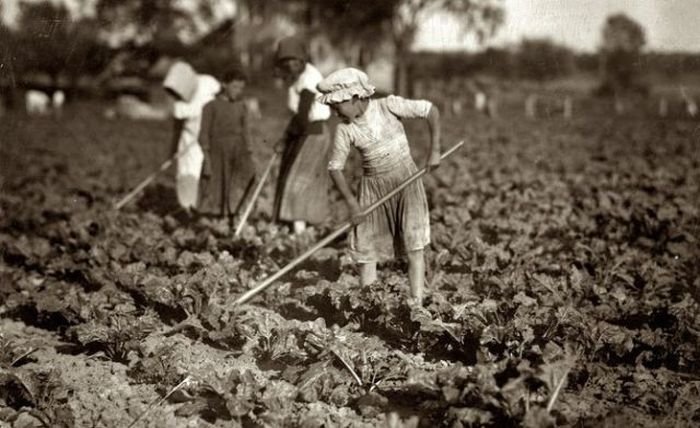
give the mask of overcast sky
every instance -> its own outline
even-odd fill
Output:
[[[655,50],[700,52],[700,0],[504,0],[507,14],[506,23],[499,31],[492,44],[501,45],[508,43],[516,43],[524,37],[547,37],[578,50],[595,51],[600,41],[601,30],[607,16],[614,13],[624,12],[642,25],[646,31],[648,48]],[[426,22],[417,38],[416,48],[446,50],[472,48],[476,46],[473,40],[465,39],[460,35],[457,24],[447,16],[436,16]],[[16,4],[19,0],[0,0],[3,7],[3,19],[10,21],[17,10]],[[64,2],[76,9],[75,0],[51,0],[55,2]]]
[[[578,50],[595,51],[600,41],[601,30],[607,16],[614,13],[623,12],[641,24],[646,30],[648,48],[656,50],[700,52],[700,0],[505,0],[507,17],[506,22],[494,40],[494,44],[515,43],[524,37],[547,37]],[[458,33],[456,24],[443,16],[434,18],[427,22],[418,38],[416,47],[421,48],[445,49],[449,50],[475,46],[473,42],[463,40]]]

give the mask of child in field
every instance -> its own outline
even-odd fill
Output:
[[[223,75],[221,80],[222,90],[218,97],[204,106],[199,137],[199,141],[204,155],[199,192],[200,197],[197,209],[199,213],[222,217],[227,216],[232,220],[233,215],[237,213],[251,192],[255,179],[255,170],[250,148],[252,141],[246,106],[241,96],[246,84],[247,78],[244,72],[238,68],[234,68]]]
[[[289,123],[281,140],[277,143],[275,150],[282,154],[274,205],[274,217],[279,221],[292,222],[295,234],[302,233],[308,223],[314,224],[323,222],[330,214],[329,190],[330,182],[326,170],[330,140],[327,123],[331,113],[329,107],[316,101],[318,93],[316,87],[323,77],[319,71],[310,63],[305,43],[298,37],[288,37],[279,42],[275,60],[277,73],[288,86],[287,106],[294,115]]]
[[[391,191],[418,170],[411,156],[406,134],[400,118],[425,118],[431,130],[430,153],[426,164],[429,169],[439,166],[440,160],[440,128],[439,111],[428,101],[410,100],[395,96],[375,100],[370,98],[375,89],[369,82],[366,74],[358,69],[348,68],[334,72],[319,84],[318,88],[322,94],[318,101],[328,105],[343,121],[337,128],[328,168],[335,184],[349,205],[356,226],[350,235],[350,246],[353,259],[361,265],[361,284],[366,287],[377,279],[376,263],[395,257],[395,250],[408,255],[409,277],[412,297],[418,303],[422,303],[425,274],[424,248],[430,241],[429,213],[425,190],[421,181],[414,182],[379,208],[363,218],[361,210]],[[359,187],[359,202],[351,192],[342,171],[352,147],[356,148],[362,157],[363,173]]]

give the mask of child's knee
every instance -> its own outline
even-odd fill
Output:
[[[407,251],[407,256],[409,263],[413,263],[417,261],[423,261],[424,255],[424,250],[422,249],[418,249],[418,250]]]
[[[360,266],[360,270],[362,274],[367,275],[376,275],[376,263],[370,262],[372,263],[361,263]]]

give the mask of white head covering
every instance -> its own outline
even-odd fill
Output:
[[[184,101],[189,102],[194,95],[197,88],[197,74],[190,64],[180,61],[176,61],[170,68],[163,82],[163,86],[180,96]]]
[[[375,87],[369,83],[369,79],[366,73],[354,68],[346,68],[334,72],[329,75],[319,83],[317,88],[322,95],[318,96],[318,101],[324,104],[333,104],[343,102],[351,99],[355,96],[362,98],[369,98],[375,91]]]

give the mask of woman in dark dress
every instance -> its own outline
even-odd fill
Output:
[[[304,41],[297,37],[289,37],[280,41],[275,57],[277,73],[285,82],[288,87],[287,106],[293,116],[286,128],[284,136],[275,148],[282,155],[275,197],[274,216],[277,221],[292,223],[295,234],[303,232],[307,223],[316,224],[323,222],[330,214],[330,203],[329,199],[330,179],[327,170],[330,136],[327,122],[331,114],[329,107],[318,102],[316,98],[319,93],[316,86],[324,77],[310,62]]]

